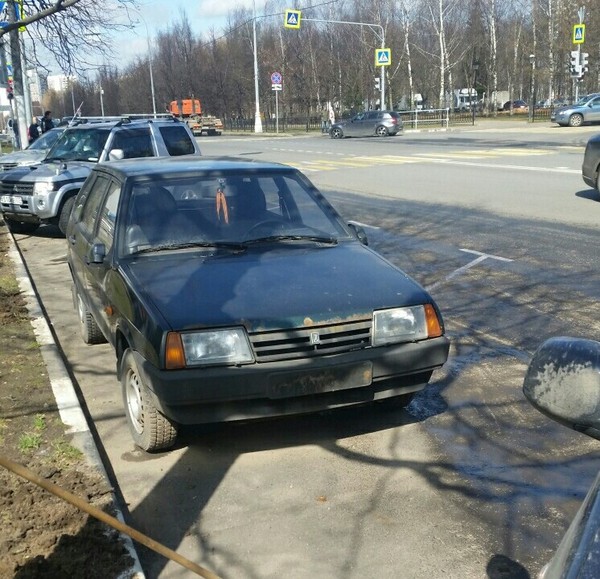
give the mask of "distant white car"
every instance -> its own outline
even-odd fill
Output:
[[[52,129],[44,133],[30,145],[27,149],[0,156],[0,172],[8,171],[18,166],[26,166],[35,164],[39,162],[44,158],[51,147],[65,129],[65,127],[61,127]]]

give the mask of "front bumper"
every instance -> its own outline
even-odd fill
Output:
[[[446,336],[420,342],[359,350],[346,353],[294,361],[258,363],[240,367],[211,367],[170,371],[160,370],[135,353],[137,365],[158,409],[169,418],[180,424],[197,424],[304,413],[363,403],[420,390],[426,386],[434,369],[441,367],[448,358],[449,342]]]

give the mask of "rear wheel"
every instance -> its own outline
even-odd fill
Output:
[[[132,351],[128,348],[124,353],[123,357],[121,375],[122,392],[127,420],[132,437],[136,445],[148,452],[170,448],[175,442],[177,434],[177,426],[157,410],[153,402],[148,388],[144,382],[138,368]]]
[[[583,123],[583,117],[581,114],[577,113],[570,116],[569,121],[569,126],[574,127],[578,127],[582,125]]]
[[[376,128],[375,132],[377,136],[384,137],[388,135],[388,131],[386,127],[382,125],[381,125]]]
[[[88,310],[80,295],[75,290],[76,302],[79,317],[80,333],[85,344],[96,344],[105,343],[106,339],[100,329],[92,315]]]
[[[62,234],[66,235],[67,226],[70,217],[71,211],[75,202],[75,198],[74,196],[67,199],[63,204],[61,208],[58,220],[58,226]]]
[[[330,132],[330,137],[334,139],[339,139],[343,138],[343,131],[339,128],[332,128]]]
[[[38,229],[40,223],[33,223],[16,221],[5,217],[4,220],[7,226],[11,232],[21,234],[28,234],[32,233]]]

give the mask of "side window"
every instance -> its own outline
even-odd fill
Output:
[[[83,205],[79,221],[81,230],[89,237],[93,234],[94,227],[104,195],[109,183],[109,179],[103,175],[98,175],[95,181],[89,190],[89,192],[83,201]]]
[[[148,127],[144,128],[131,130],[120,130],[115,133],[111,149],[120,149],[124,151],[124,158],[155,157],[150,131]]]
[[[181,125],[174,124],[171,126],[160,126],[159,131],[165,143],[168,153],[172,156],[177,156],[189,154],[193,154],[195,151],[193,143],[186,129]]]
[[[104,244],[108,253],[112,247],[114,239],[116,215],[121,191],[121,184],[117,182],[111,181],[105,201],[99,211],[99,224],[97,234],[98,241]]]

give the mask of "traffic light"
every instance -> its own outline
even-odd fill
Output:
[[[577,50],[571,51],[570,68],[570,75],[574,78],[581,78],[582,74],[582,68],[580,62],[580,52]]]
[[[374,86],[377,91],[380,91],[381,89],[381,81],[380,77],[375,77],[375,84]]]
[[[589,54],[582,51],[581,56],[580,64],[581,68],[581,73],[582,75],[586,73],[589,70],[588,61]]]

